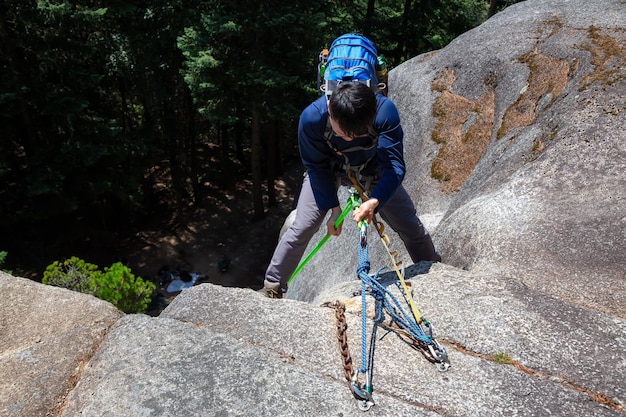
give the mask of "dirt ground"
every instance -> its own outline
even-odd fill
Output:
[[[8,251],[11,262],[5,266],[16,275],[40,282],[46,267],[54,261],[76,256],[103,269],[122,259],[135,275],[159,284],[158,272],[165,265],[173,272],[178,268],[190,273],[197,273],[202,277],[199,282],[208,282],[224,286],[260,289],[263,284],[264,273],[277,242],[280,229],[291,210],[300,188],[304,170],[298,159],[293,158],[275,182],[277,205],[270,207],[265,199],[265,218],[253,221],[252,183],[246,177],[244,168],[235,164],[228,168],[213,162],[213,154],[207,152],[204,170],[211,182],[206,182],[201,201],[184,209],[182,213],[172,214],[171,208],[158,209],[132,224],[126,232],[103,232],[77,243],[72,241],[56,251],[46,251],[49,240],[21,241]],[[178,293],[167,293],[167,282],[157,288],[157,294],[147,313],[156,316]],[[165,185],[167,172],[155,176],[156,201],[163,206],[174,200]],[[233,174],[223,175],[224,170]]]
[[[165,265],[172,271],[178,268],[202,275],[198,282],[209,282],[217,285],[258,289],[262,287],[265,270],[273,252],[281,226],[293,207],[295,198],[300,186],[303,170],[299,164],[294,164],[276,181],[277,206],[266,209],[266,217],[261,220],[253,220],[251,185],[249,181],[239,181],[231,192],[217,194],[209,197],[198,207],[186,214],[186,219],[177,226],[164,227],[162,223],[146,228],[122,240],[120,244],[120,249],[134,274],[154,281],[158,287],[158,295],[147,313],[157,315],[177,294],[166,292],[167,283],[159,287],[158,270]]]

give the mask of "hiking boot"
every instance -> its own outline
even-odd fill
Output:
[[[264,288],[265,294],[268,298],[279,299],[283,298],[283,292],[281,288],[280,287],[280,282],[274,282],[266,280],[264,282]]]

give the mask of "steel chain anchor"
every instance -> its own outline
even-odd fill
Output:
[[[371,394],[364,385],[358,382],[358,375],[359,371],[354,369],[351,356],[349,349],[347,337],[347,322],[345,316],[345,312],[346,308],[344,303],[337,300],[333,302],[327,302],[321,305],[335,309],[336,325],[336,332],[343,363],[343,374],[353,395],[358,401],[358,406],[361,411],[368,411],[374,405]]]
[[[333,302],[327,302],[321,305],[335,309],[336,325],[336,333],[339,344],[339,347],[343,363],[343,374],[352,391],[351,383],[354,370],[353,369],[352,359],[349,350],[347,336],[347,322],[345,316],[345,304],[337,300]]]

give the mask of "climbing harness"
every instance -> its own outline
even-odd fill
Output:
[[[341,163],[338,163],[338,167],[344,172],[355,170],[359,172],[365,168],[375,156],[379,137],[378,133],[370,126],[366,134],[361,138],[367,138],[367,143],[362,146],[352,146],[341,150],[332,142],[332,138],[335,136],[330,123],[330,119],[328,117],[323,137],[324,137],[326,143],[333,152],[338,158],[342,159]],[[359,165],[353,165],[347,155],[357,151],[365,151],[369,153],[369,157]]]
[[[410,311],[406,310],[395,295],[379,281],[379,275],[384,267],[379,268],[374,274],[370,275],[370,264],[368,254],[368,241],[367,237],[368,223],[362,219],[358,225],[358,260],[357,275],[361,282],[361,362],[359,367],[354,370],[347,340],[347,323],[345,317],[345,305],[339,301],[323,304],[334,309],[337,320],[337,334],[344,366],[344,374],[350,385],[350,389],[357,402],[360,410],[367,411],[375,404],[372,397],[373,389],[373,379],[374,357],[377,330],[379,326],[388,331],[394,332],[412,347],[419,351],[442,372],[449,370],[450,364],[446,350],[432,335],[432,326],[428,320],[421,315],[414,302],[412,295],[404,278],[404,268],[400,271],[401,263],[396,252],[390,250],[390,239],[384,232],[384,226],[374,217],[372,221],[390,257],[399,280],[398,286],[406,304],[410,307]],[[368,348],[367,341],[367,295],[373,296],[375,303],[373,325]],[[354,193],[358,194],[362,200],[366,201],[367,197],[355,177],[350,175],[355,189]],[[358,208],[358,199],[351,204],[354,208]],[[390,318],[389,323],[385,323],[385,312]],[[365,382],[358,381],[360,375],[364,376]]]

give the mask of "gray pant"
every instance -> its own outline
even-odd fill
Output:
[[[265,280],[273,283],[280,282],[281,290],[286,291],[289,278],[298,265],[311,239],[321,226],[325,219],[327,212],[319,209],[315,201],[308,175],[305,174],[300,195],[298,200],[296,216],[293,223],[279,241],[267,270]],[[379,212],[380,216],[401,238],[413,262],[426,261],[441,261],[441,257],[436,252],[433,243],[429,234],[417,216],[415,207],[406,190],[400,185],[397,191]]]

